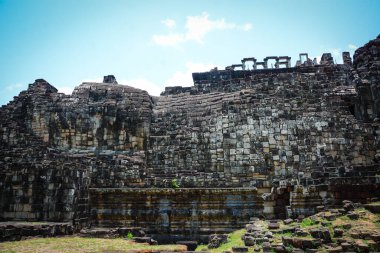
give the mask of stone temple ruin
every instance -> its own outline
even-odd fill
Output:
[[[56,88],[43,79],[38,79],[0,110],[0,217],[2,221],[37,221],[70,222],[76,230],[86,226],[111,227],[142,227],[157,240],[176,240],[187,238],[202,240],[211,233],[225,233],[242,227],[253,217],[282,218],[313,214],[319,205],[334,206],[346,199],[364,203],[380,195],[380,89],[380,36],[355,51],[352,62],[349,53],[343,53],[344,64],[335,64],[331,54],[323,54],[320,64],[302,54],[295,67],[291,67],[290,57],[267,57],[260,63],[254,58],[244,58],[240,66],[232,65],[223,70],[214,70],[204,73],[193,73],[194,87],[169,87],[158,97],[152,97],[145,91],[118,84],[114,76],[106,76],[103,83],[81,83],[70,96],[57,92]],[[268,66],[268,60],[275,60],[274,67]]]

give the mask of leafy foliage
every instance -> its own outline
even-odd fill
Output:
[[[176,179],[172,179],[171,183],[171,187],[175,189],[177,188],[181,188],[180,187]]]

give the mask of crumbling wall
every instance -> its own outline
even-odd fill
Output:
[[[103,83],[83,83],[75,89],[72,95],[61,94],[45,80],[39,79],[7,105],[0,108],[0,194],[1,198],[0,213],[2,219],[11,220],[23,219],[60,221],[67,220],[80,224],[88,218],[90,204],[95,224],[141,223],[151,227],[155,221],[144,222],[148,216],[141,211],[131,215],[132,210],[145,210],[152,213],[162,200],[167,199],[173,207],[190,208],[193,199],[207,204],[195,208],[196,212],[212,212],[208,201],[199,196],[209,189],[208,196],[212,199],[215,193],[217,213],[229,206],[223,196],[228,194],[246,196],[243,189],[250,189],[249,198],[240,202],[242,212],[270,217],[313,213],[317,204],[332,205],[347,198],[365,202],[369,198],[379,195],[380,183],[379,168],[380,147],[378,121],[378,104],[379,57],[379,37],[358,50],[352,67],[349,58],[345,53],[345,64],[335,64],[330,54],[325,54],[319,65],[309,59],[295,67],[235,71],[231,68],[193,74],[194,87],[168,87],[159,98],[153,98],[145,91],[118,84],[114,76],[106,76]],[[228,222],[213,226],[204,224],[199,227],[225,230]],[[168,231],[177,233],[180,226],[173,222]],[[136,207],[131,204],[141,198],[142,203]],[[254,199],[255,206],[246,205],[249,199]],[[248,216],[241,216],[243,224],[247,222]],[[183,215],[178,213],[171,218],[175,220]],[[181,205],[175,202],[176,197],[182,199]],[[167,190],[178,185],[181,190]]]
[[[353,72],[353,76],[357,91],[358,91],[358,101],[356,105],[356,116],[360,119],[366,122],[378,121],[380,116],[380,90],[379,86],[380,80],[380,34],[376,39],[372,40],[362,47],[359,48],[355,51],[353,65],[355,69]]]
[[[59,154],[47,154],[40,156],[42,152],[38,154],[32,150],[28,149],[29,153],[33,158],[22,156],[13,152],[3,154],[4,162],[0,163],[2,169],[0,173],[0,214],[1,220],[18,220],[41,221],[71,221],[78,228],[88,223],[88,207],[89,209],[88,194],[89,180],[88,171],[79,160],[68,156],[63,156]]]
[[[147,138],[150,122],[152,102],[150,96],[144,91],[125,86],[110,84],[85,83],[76,88],[72,96],[57,93],[57,90],[43,79],[38,79],[10,103],[0,109],[0,126],[0,194],[1,198],[0,213],[1,220],[70,221],[79,226],[88,222],[89,201],[88,190],[90,185],[97,187],[111,187],[142,186],[145,173]]]
[[[49,84],[45,81],[37,80],[28,90],[24,95],[30,102],[26,112],[29,117],[26,120],[25,124],[34,134],[42,138],[44,142],[60,149],[73,150],[77,149],[98,150],[120,150],[124,151],[129,150],[145,150],[147,145],[145,136],[149,134],[149,127],[152,103],[150,96],[145,92],[131,87],[112,84],[96,83],[84,83],[74,89],[72,96],[68,96],[61,94],[53,93],[49,96],[45,96],[35,90],[42,89]]]
[[[229,189],[223,188],[215,189],[207,189],[203,188],[191,189],[186,188],[172,189],[168,188],[164,189],[155,188],[143,189],[130,189],[126,188],[120,189],[102,189],[97,188],[90,189],[92,208],[92,214],[96,225],[116,227],[119,226],[136,227],[145,227],[148,234],[152,235],[161,242],[168,241],[174,241],[185,238],[207,241],[209,233],[228,233],[243,227],[250,217],[262,215],[262,200],[258,195],[256,189],[248,188],[241,188]]]
[[[376,151],[372,125],[364,125],[357,121],[352,113],[352,101],[356,94],[355,88],[348,81],[349,72],[345,66],[314,67],[314,72],[310,73],[307,67],[303,73],[301,68],[278,73],[269,73],[254,72],[248,77],[208,83],[209,79],[199,83],[192,96],[187,90],[179,94],[178,89],[171,94],[159,97],[153,112],[149,157],[148,161],[158,185],[164,185],[174,178],[186,187],[271,187],[271,179],[298,179],[298,174],[302,172],[304,177],[310,177],[312,171],[323,166],[337,166],[368,165],[372,164]]]

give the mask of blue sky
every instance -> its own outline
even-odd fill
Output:
[[[125,0],[64,0],[0,0],[0,86],[1,90],[0,105],[5,104],[37,78],[44,78],[62,92],[70,93],[74,87],[85,81],[101,81],[104,75],[114,74],[119,82],[147,90],[150,94],[157,95],[167,86],[178,85],[187,86],[191,85],[191,72],[206,71],[216,66],[220,68],[237,63],[244,57],[255,57],[260,60],[267,56],[291,55],[293,66],[300,52],[308,52],[311,58],[318,57],[325,52],[331,52],[339,64],[341,51],[353,51],[375,37],[380,33],[380,0],[326,0],[322,1],[276,0],[263,1],[245,0],[226,1],[222,0],[174,0],[129,1]]]

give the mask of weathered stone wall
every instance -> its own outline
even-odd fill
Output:
[[[80,227],[88,223],[88,196],[89,178],[88,171],[80,160],[66,155],[56,154],[43,154],[40,149],[36,153],[35,146],[25,150],[28,153],[20,155],[13,150],[2,154],[0,178],[0,216],[1,220],[61,221],[72,221],[76,227]]]
[[[356,94],[355,89],[348,80],[349,72],[346,66],[314,67],[314,72],[310,73],[308,67],[303,73],[301,69],[296,69],[269,73],[253,72],[244,78],[221,81],[217,78],[216,83],[208,83],[209,79],[198,81],[198,88],[191,91],[195,95],[190,95],[186,88],[183,93],[179,92],[180,88],[166,91],[166,95],[159,97],[154,110],[151,130],[149,155],[148,162],[156,179],[156,183],[164,185],[175,177],[184,187],[271,187],[272,179],[298,178],[298,173],[302,172],[307,177],[317,168],[328,166],[372,165],[376,150],[372,126],[359,123],[353,115],[353,99]]]
[[[0,110],[0,139],[0,197],[1,195],[0,216],[2,220],[26,220],[71,221],[78,225],[88,222],[88,189],[91,183],[99,187],[117,187],[141,185],[146,162],[145,153],[150,122],[152,102],[150,97],[146,92],[129,87],[111,84],[103,84],[85,83],[76,88],[72,96],[57,93],[56,89],[44,80],[38,78],[29,88]]]
[[[367,122],[371,122],[374,120],[378,121],[380,116],[380,90],[379,86],[380,80],[380,34],[376,39],[372,40],[362,47],[355,51],[353,64],[355,69],[353,72],[353,77],[358,93],[358,101],[356,104],[356,116],[360,119]]]
[[[104,189],[94,188],[90,190],[92,207],[91,209],[92,217],[96,225],[107,226],[113,226],[142,227],[147,228],[146,232],[160,241],[166,241],[177,240],[185,237],[200,240],[207,240],[210,233],[224,233],[233,231],[242,227],[249,221],[250,217],[257,216],[261,216],[263,207],[262,204],[263,200],[258,195],[256,189],[248,188],[233,188],[207,189],[203,188],[189,189],[160,189],[156,188],[144,189]]]
[[[210,222],[217,221],[208,214],[214,212],[219,213],[228,207],[227,195],[239,196],[243,199],[233,208],[245,213],[270,217],[313,213],[317,204],[333,205],[346,198],[364,202],[369,198],[379,196],[380,182],[379,171],[380,147],[378,118],[379,42],[379,37],[356,51],[352,67],[346,54],[344,64],[336,65],[328,54],[320,65],[307,62],[296,67],[247,71],[219,70],[193,74],[194,87],[168,87],[159,98],[153,98],[145,91],[118,84],[113,76],[106,77],[104,83],[83,83],[70,95],[61,94],[45,80],[39,79],[7,105],[0,108],[0,217],[5,220],[31,220],[72,221],[80,225],[88,219],[90,205],[95,224],[144,224],[156,232],[154,225],[160,215],[160,200],[168,200],[172,210],[191,210],[193,201],[206,204],[195,208],[198,217]],[[172,221],[165,235],[179,232],[179,219],[188,220],[186,215],[173,212]],[[201,222],[199,228],[228,230],[227,223],[221,220],[216,226]],[[181,190],[167,189],[178,183]],[[186,227],[183,234],[194,233]],[[215,210],[209,203],[218,203]],[[149,219],[148,214],[155,214]]]

